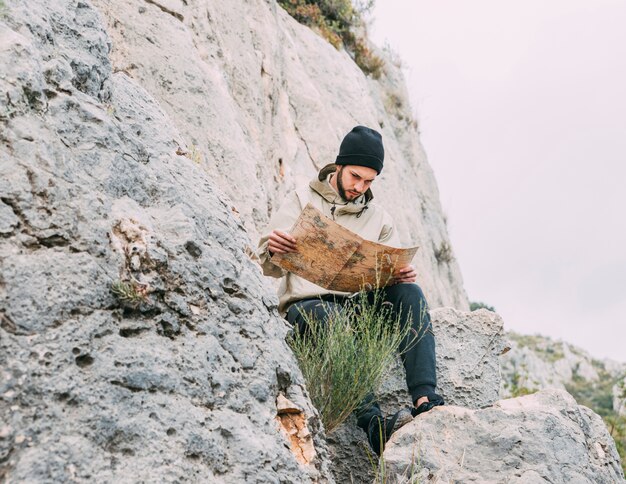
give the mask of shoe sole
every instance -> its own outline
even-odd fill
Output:
[[[409,409],[402,409],[398,414],[396,420],[394,424],[392,433],[396,431],[413,420],[413,417]]]

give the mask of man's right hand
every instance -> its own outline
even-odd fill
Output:
[[[296,239],[290,235],[286,233],[277,230],[271,231],[268,241],[268,250],[271,255],[275,253],[282,254],[288,253],[292,253],[297,251]]]

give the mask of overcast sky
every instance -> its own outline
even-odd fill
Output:
[[[387,43],[400,55],[425,149],[436,175],[454,247],[469,298],[495,306],[508,328],[523,333],[539,333],[568,341],[589,351],[594,356],[626,361],[626,0],[564,0],[511,2],[502,0],[378,0],[370,33],[376,45]]]

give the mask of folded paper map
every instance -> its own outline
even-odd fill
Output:
[[[274,254],[270,261],[284,269],[328,290],[354,293],[363,289],[368,290],[386,285],[391,282],[391,276],[395,270],[409,265],[419,247],[403,249],[395,248],[366,240],[327,217],[308,203],[289,232],[297,240],[298,252],[283,254]]]

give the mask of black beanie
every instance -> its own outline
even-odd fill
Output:
[[[344,138],[340,146],[339,153],[334,164],[341,165],[354,165],[363,166],[375,169],[379,175],[382,170],[384,157],[384,151],[381,134],[373,129],[363,126],[355,126]]]

